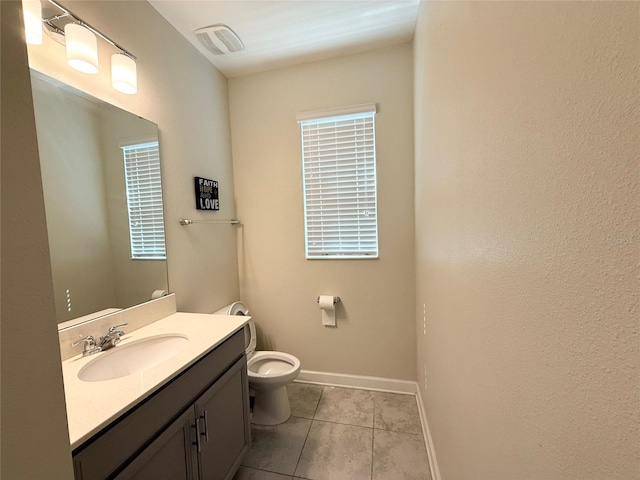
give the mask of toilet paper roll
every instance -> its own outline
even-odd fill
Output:
[[[320,295],[318,302],[320,309],[321,309],[322,323],[325,326],[336,326],[335,308],[334,301],[334,296],[330,295]]]
[[[157,299],[167,295],[167,291],[165,290],[155,290],[152,294],[151,299]]]

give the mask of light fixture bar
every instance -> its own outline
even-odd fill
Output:
[[[61,10],[65,14],[55,15],[42,20],[50,26],[52,21],[68,16],[74,19],[75,22],[86,28],[119,50],[125,55],[135,61],[137,59],[134,55],[111,39],[89,24],[71,12],[54,0],[48,0],[48,2],[52,4],[57,8]]]

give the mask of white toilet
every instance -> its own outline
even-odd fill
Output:
[[[291,415],[290,407],[286,389],[286,385],[292,382],[298,375],[300,371],[300,361],[294,356],[286,353],[274,351],[255,351],[256,343],[256,331],[254,321],[250,320],[248,324],[248,329],[245,329],[247,364],[249,386],[255,395],[251,422],[261,425],[275,425],[285,422]],[[249,311],[243,303],[236,302],[214,313],[226,315],[248,315]]]

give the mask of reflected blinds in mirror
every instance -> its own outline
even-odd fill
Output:
[[[122,146],[124,159],[130,238],[131,257],[135,259],[166,259],[166,252],[161,181],[160,163],[158,142],[147,142],[137,144]]]

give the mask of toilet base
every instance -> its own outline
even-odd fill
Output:
[[[275,425],[283,423],[288,420],[291,415],[291,411],[287,393],[286,386],[282,386],[274,389],[266,390],[257,390],[256,389],[251,422],[259,425]]]

